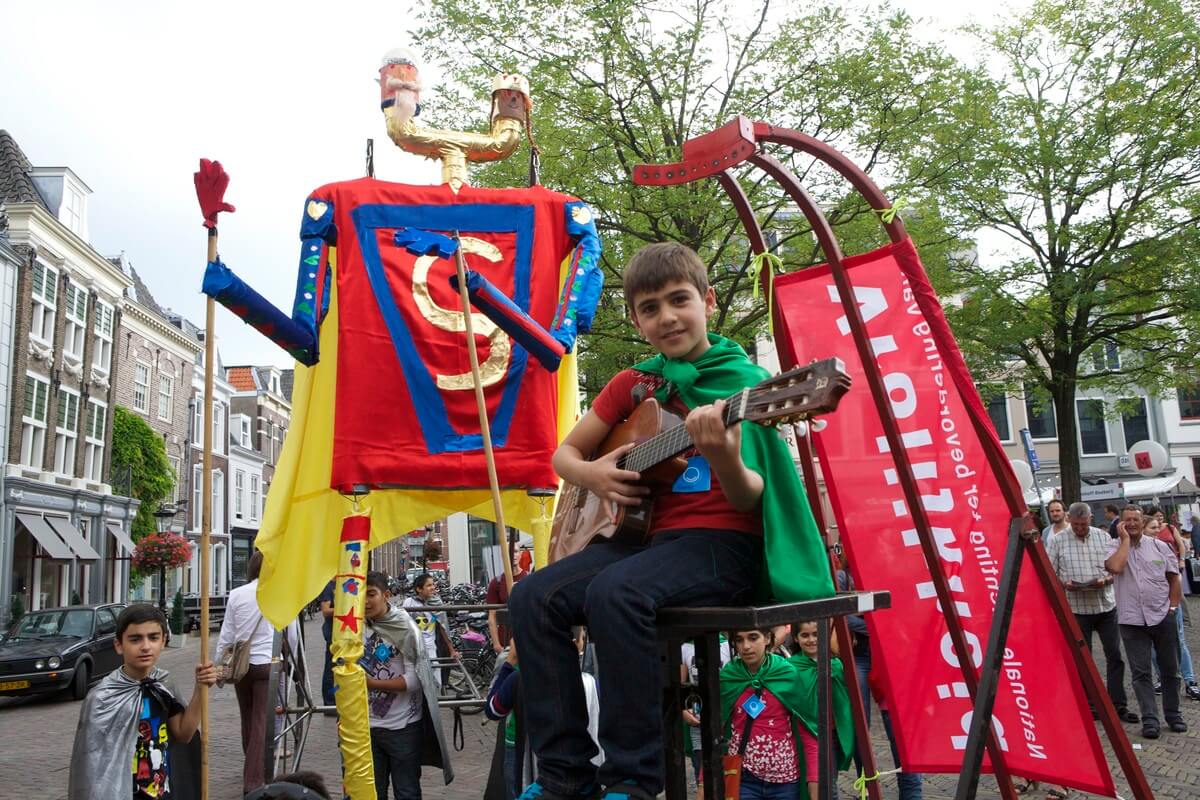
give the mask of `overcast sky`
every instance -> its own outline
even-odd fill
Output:
[[[290,313],[298,253],[297,236],[304,198],[318,185],[363,176],[365,139],[376,139],[376,177],[410,183],[434,183],[440,173],[430,162],[399,152],[385,136],[375,79],[381,54],[394,47],[410,45],[411,18],[404,3],[302,3],[210,2],[198,4],[50,1],[5,3],[3,44],[0,48],[0,127],[9,131],[36,166],[69,166],[94,190],[89,205],[90,243],[105,256],[125,252],[161,304],[176,309],[202,325],[204,303],[200,295],[205,239],[190,178],[200,156],[221,159],[232,179],[226,198],[237,206],[236,214],[221,216],[222,259],[269,299]],[[223,362],[290,365],[287,355],[218,306],[217,327]],[[894,4],[927,21],[927,34],[935,37],[974,19],[962,1],[900,0]],[[970,53],[961,40],[946,32],[944,39],[956,56]],[[437,75],[425,73],[426,86],[436,92]]]

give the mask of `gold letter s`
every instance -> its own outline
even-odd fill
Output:
[[[420,313],[435,327],[452,332],[465,332],[465,321],[459,310],[443,308],[434,302],[428,287],[428,272],[437,257],[426,255],[418,258],[414,263],[412,294]],[[487,337],[490,345],[489,357],[480,366],[482,386],[486,387],[500,382],[505,374],[511,350],[509,337],[482,313],[471,313],[474,335]],[[488,242],[472,237],[463,236],[460,241],[464,254],[476,254],[492,262],[501,262],[501,254],[498,248]],[[473,384],[470,372],[460,374],[436,376],[438,388],[448,390],[472,390]]]

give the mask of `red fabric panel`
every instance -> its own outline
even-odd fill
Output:
[[[357,484],[428,488],[487,488],[488,482],[482,447],[431,453],[416,413],[415,401],[368,278],[354,213],[369,206],[527,206],[533,211],[530,317],[548,327],[555,312],[560,266],[572,248],[566,234],[564,204],[573,198],[544,189],[482,189],[465,186],[456,194],[447,186],[415,186],[363,179],[324,186],[311,196],[330,202],[334,207],[338,254],[339,354],[334,446],[331,486],[343,490]],[[455,434],[479,436],[479,425],[464,334],[433,321],[414,295],[414,272],[419,257],[392,243],[395,228],[377,228],[374,233],[392,295],[429,377],[466,375],[465,389],[438,388],[449,429]],[[484,388],[492,429],[498,475],[502,487],[551,487],[558,483],[549,461],[556,444],[557,377],[531,359],[526,363],[508,430],[497,429],[495,419],[508,378]],[[518,234],[510,231],[472,230],[468,223],[460,233],[497,248],[499,261],[466,249],[467,267],[482,272],[501,291],[511,296],[514,290],[514,259]],[[460,298],[447,281],[455,266],[450,259],[437,259],[429,266],[426,283],[433,303],[458,315]],[[476,342],[481,365],[492,355],[488,339],[478,334],[480,326],[491,322],[475,311]],[[481,230],[490,226],[486,213],[477,219]]]
[[[827,265],[778,278],[775,302],[784,323],[780,333],[791,344],[799,363],[835,355],[844,360],[854,383],[823,431],[814,437],[856,586],[892,592],[892,609],[867,615],[880,681],[892,715],[902,760],[911,771],[957,773],[962,761],[971,706],[895,470],[880,419]],[[844,261],[916,477],[922,501],[939,545],[939,566],[947,577],[977,666],[991,625],[1012,510],[999,481],[1014,481],[1005,467],[998,476],[988,463],[987,448],[999,446],[911,242],[902,242]],[[1028,563],[1022,569],[994,713],[994,726],[1012,773],[1113,797],[1114,787],[1069,650],[1044,591]]]

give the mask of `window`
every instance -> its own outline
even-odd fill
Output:
[[[989,396],[985,398],[988,414],[1001,441],[1008,441],[1012,439],[1007,397],[1004,393]],[[992,387],[992,391],[999,391],[998,387]]]
[[[223,404],[214,402],[213,407],[213,452],[226,453],[226,444],[224,438],[224,429],[225,409]]]
[[[1200,382],[1189,388],[1181,388],[1177,389],[1177,395],[1181,418],[1186,419],[1200,419]]]
[[[192,499],[192,516],[193,530],[199,531],[201,528],[203,510],[202,505],[203,497],[202,493],[203,481],[201,466],[198,465],[193,467],[193,473],[192,478],[193,482]]]
[[[88,400],[88,410],[87,425],[85,429],[85,454],[84,477],[88,480],[98,483],[102,481],[104,458],[104,439],[106,424],[107,407],[104,403],[94,400]]]
[[[1137,404],[1132,411],[1122,411],[1122,423],[1124,434],[1124,442],[1126,450],[1136,442],[1150,439],[1149,423],[1146,398],[1135,398]]]
[[[1030,433],[1034,439],[1057,439],[1057,431],[1054,401],[1044,393],[1035,388],[1030,384],[1025,384],[1024,389],[1026,414]]]
[[[219,470],[213,470],[212,475],[212,506],[211,519],[212,521],[211,530],[215,533],[224,531],[224,492],[223,473]]]
[[[251,422],[249,417],[245,415],[240,415],[240,443],[242,447],[249,449],[252,447],[251,440]]]
[[[57,286],[58,274],[56,270],[35,260],[33,268],[32,315],[31,336],[45,344],[52,344],[53,340],[57,295]]]
[[[1102,400],[1096,399],[1077,400],[1076,404],[1081,450],[1084,455],[1103,454],[1110,452],[1104,415],[1104,404]]]
[[[159,420],[170,422],[172,418],[173,404],[173,376],[160,372],[157,416]]]
[[[204,434],[203,425],[203,410],[204,400],[202,394],[196,394],[193,398],[193,413],[191,439],[194,445],[199,447],[203,447],[203,438]]]
[[[68,189],[66,192],[66,202],[64,205],[64,222],[69,230],[81,236],[83,235],[82,225],[83,219],[83,197],[76,189]]]
[[[63,475],[69,475],[74,473],[78,429],[79,395],[67,389],[62,389],[59,394],[59,398],[56,427],[54,472]]]
[[[180,457],[168,456],[168,461],[172,471],[173,483],[171,498],[171,503],[177,506],[180,501],[180,484],[182,479],[181,464]]]
[[[234,513],[235,517],[240,519],[244,516],[243,503],[243,496],[245,488],[245,471],[238,469],[235,473],[234,502]]]
[[[92,367],[98,373],[104,376],[108,375],[111,362],[114,316],[114,307],[101,301],[96,301],[96,313],[93,331],[96,337],[96,341],[94,346]]]
[[[32,467],[40,468],[43,463],[44,449],[48,412],[48,400],[49,384],[47,380],[30,374],[26,376],[22,431],[21,464]]]
[[[148,401],[151,369],[149,364],[138,361],[135,365],[135,369],[133,393],[133,403],[135,410],[144,414],[148,413],[149,408]]]
[[[249,511],[251,521],[257,521],[259,517],[259,486],[260,480],[258,475],[251,474],[250,479],[250,488]]]
[[[1120,360],[1118,347],[1115,342],[1108,341],[1096,345],[1090,349],[1092,372],[1116,371],[1120,369]]]
[[[66,307],[65,311],[66,325],[63,342],[64,355],[75,362],[82,362],[85,340],[88,298],[87,291],[73,282],[68,282],[65,295]]]

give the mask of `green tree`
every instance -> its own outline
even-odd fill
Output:
[[[154,514],[162,501],[170,495],[177,478],[167,459],[163,438],[158,434],[138,415],[119,405],[114,411],[113,426],[113,449],[110,469],[113,482],[119,486],[126,480],[125,476],[130,474],[131,496],[142,501],[132,525],[132,538],[136,541],[156,530]]]
[[[797,5],[699,0],[669,6],[646,0],[618,0],[599,4],[549,0],[498,0],[484,15],[477,4],[458,0],[434,0],[420,13],[424,26],[414,37],[445,76],[445,85],[423,95],[423,121],[439,127],[478,129],[485,127],[491,77],[500,70],[518,71],[530,77],[533,101],[533,133],[541,150],[543,184],[585,198],[597,211],[607,283],[592,334],[581,341],[581,386],[592,395],[616,372],[650,352],[627,320],[620,285],[623,264],[644,243],[673,239],[691,244],[706,262],[719,302],[712,328],[745,344],[766,327],[766,303],[751,300],[750,251],[734,211],[714,179],[670,188],[636,187],[629,178],[638,163],[679,161],[683,141],[710,131],[738,115],[799,129],[850,153],[897,196],[906,196],[925,211],[912,230],[925,258],[937,262],[962,244],[945,230],[928,191],[940,176],[935,166],[910,157],[922,137],[943,136],[960,97],[972,95],[981,75],[961,68],[937,46],[919,42],[913,19],[886,7],[849,9],[833,2]],[[883,242],[875,216],[831,171],[813,166],[812,160],[783,151],[774,153],[799,175],[812,196],[825,208],[849,254]],[[754,170],[741,170],[738,175],[763,226],[770,227],[781,245],[788,270],[820,262],[807,225],[771,182]],[[508,160],[474,168],[473,182],[485,186],[524,186],[528,170],[522,153]]]
[[[1197,329],[1200,289],[1197,258],[1200,248],[1200,96],[1195,75],[1200,64],[1200,6],[1193,0],[1042,1],[1024,14],[989,31],[977,31],[984,55],[997,71],[983,101],[963,104],[956,137],[923,141],[917,154],[942,168],[942,209],[964,233],[986,228],[1008,237],[1008,255],[984,262],[951,259],[935,277],[940,291],[960,294],[965,302],[946,313],[977,378],[1014,386],[1025,380],[1042,404],[1053,399],[1060,450],[1061,488],[1067,501],[1079,498],[1080,462],[1075,405],[1077,391],[1094,388],[1134,394],[1194,381],[1200,346]]]

